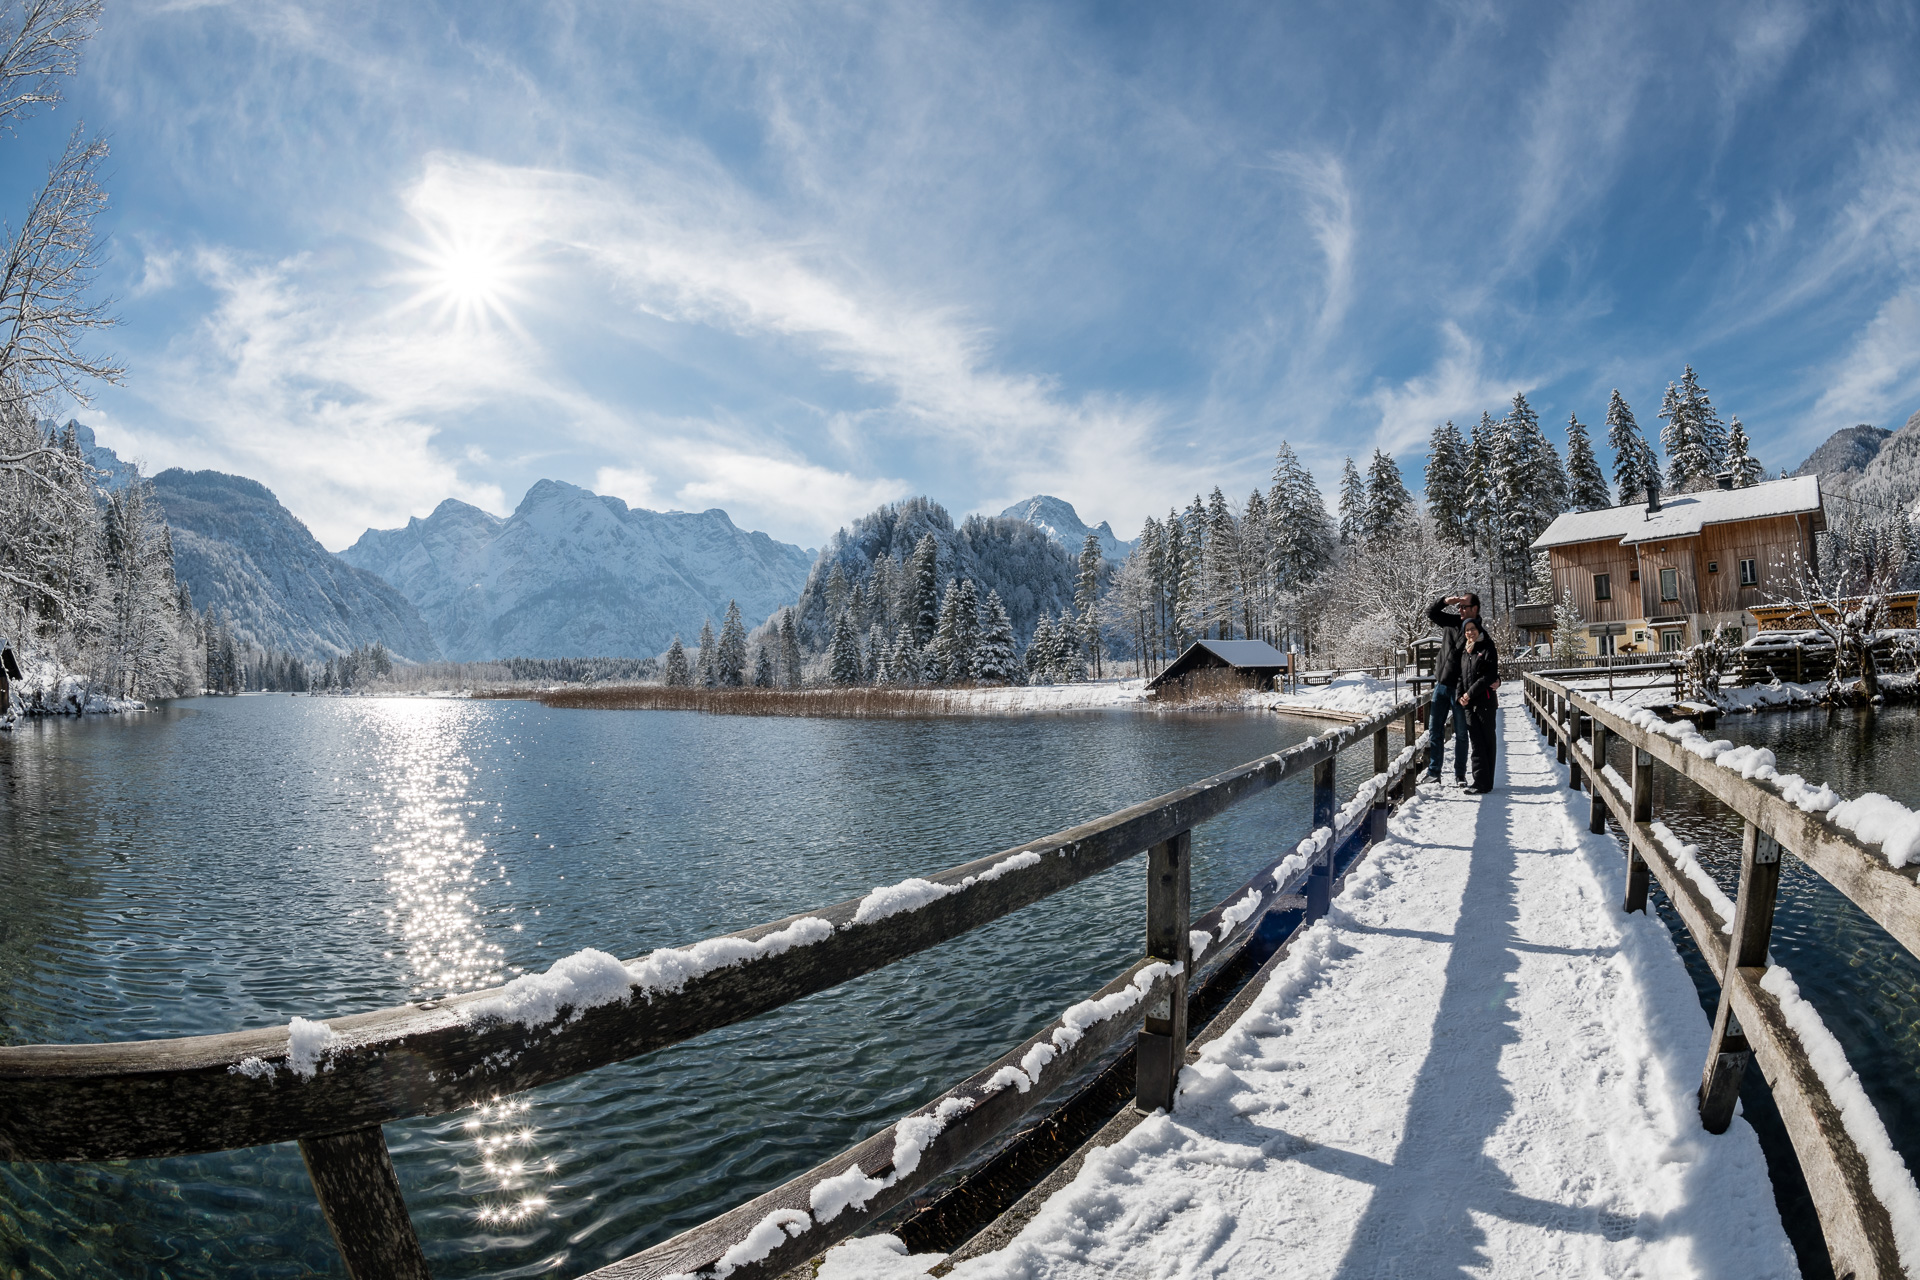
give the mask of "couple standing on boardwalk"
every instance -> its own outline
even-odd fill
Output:
[[[1455,782],[1466,785],[1469,745],[1471,749],[1472,781],[1465,789],[1470,794],[1485,794],[1493,789],[1498,672],[1498,653],[1480,618],[1480,602],[1476,593],[1469,592],[1437,599],[1426,612],[1430,622],[1441,629],[1441,647],[1434,671],[1435,684],[1430,723],[1430,759],[1427,781],[1439,784],[1448,715],[1453,716]]]

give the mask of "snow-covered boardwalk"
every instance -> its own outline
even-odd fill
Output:
[[[1620,911],[1624,858],[1612,837],[1591,834],[1551,755],[1511,693],[1502,712],[1503,763],[1494,794],[1477,799],[1448,788],[1403,806],[1327,915],[1295,943],[1247,1014],[1205,1046],[1183,1076],[1177,1109],[1146,1118],[1114,1145],[1094,1153],[1012,1241],[992,1252],[949,1262],[954,1277],[1203,1276],[1398,1277],[1517,1276],[1798,1276],[1757,1140],[1743,1123],[1718,1138],[1703,1132],[1695,1103],[1706,1023],[1695,989],[1659,919]],[[820,1280],[924,1275],[941,1257],[901,1257],[893,1241],[868,1238],[829,1252]]]

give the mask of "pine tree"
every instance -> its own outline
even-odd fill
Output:
[[[1342,545],[1351,545],[1363,538],[1366,516],[1366,491],[1364,481],[1350,456],[1345,460],[1338,503],[1339,521],[1339,540]]]
[[[739,687],[744,684],[747,660],[747,637],[737,602],[730,600],[723,622],[715,657],[715,671],[716,683],[725,687]]]
[[[853,627],[850,613],[842,612],[836,621],[829,646],[828,661],[830,683],[845,686],[861,683],[862,678],[862,664],[857,635]]]
[[[1085,681],[1088,676],[1088,665],[1084,654],[1079,647],[1068,640],[1072,633],[1074,620],[1069,612],[1063,610],[1055,627],[1057,661],[1054,674],[1056,683]]]
[[[1098,598],[1102,560],[1101,546],[1097,535],[1089,533],[1085,539],[1078,559],[1074,607],[1080,644],[1097,652],[1099,637]]]
[[[837,618],[847,607],[850,594],[850,584],[843,564],[837,559],[832,566],[825,592],[825,604],[828,616]]]
[[[1053,683],[1053,672],[1059,661],[1059,648],[1053,625],[1047,615],[1043,613],[1039,619],[1025,655],[1025,665],[1029,684],[1042,684]]]
[[[863,675],[866,683],[872,685],[882,685],[892,682],[887,656],[888,640],[885,627],[877,620],[869,624]]]
[[[685,649],[680,637],[676,634],[667,652],[665,662],[665,682],[668,687],[689,687],[692,683],[692,677]]]
[[[1440,537],[1456,546],[1469,543],[1469,463],[1465,441],[1453,421],[1449,419],[1431,434],[1424,483],[1426,508]]]
[[[1180,595],[1177,603],[1178,625],[1183,638],[1204,637],[1209,624],[1207,591],[1208,523],[1206,507],[1197,493],[1192,502],[1180,518],[1184,530],[1186,556],[1180,580]],[[1057,637],[1063,643],[1063,653],[1067,637]]]
[[[783,610],[779,630],[779,671],[781,684],[786,687],[798,687],[804,683],[804,670],[793,609],[789,607]]]
[[[1732,474],[1734,487],[1739,488],[1750,487],[1765,477],[1765,469],[1750,455],[1750,442],[1739,418],[1736,414],[1729,422],[1725,463],[1725,470]]]
[[[1171,509],[1164,528],[1166,540],[1165,603],[1165,633],[1169,650],[1176,652],[1183,647],[1189,636],[1185,626],[1185,603],[1190,593],[1187,583],[1192,561],[1186,529],[1177,512]]]
[[[1468,452],[1469,475],[1466,508],[1469,514],[1470,547],[1494,559],[1497,536],[1495,526],[1499,513],[1497,506],[1498,459],[1504,447],[1501,426],[1485,411],[1473,430]]]
[[[939,604],[937,571],[938,542],[930,532],[921,537],[916,545],[907,571],[911,592],[904,621],[912,627],[916,649],[929,645],[937,629]]]
[[[1367,471],[1365,500],[1362,513],[1360,531],[1365,541],[1374,542],[1393,537],[1412,516],[1413,500],[1403,481],[1400,471],[1392,456],[1376,448]]]
[[[1691,366],[1687,364],[1679,386],[1670,383],[1664,400],[1661,415],[1666,424],[1662,431],[1662,442],[1668,456],[1667,484],[1676,493],[1712,487],[1726,451],[1726,434],[1705,390],[1699,386]]]
[[[1589,511],[1610,508],[1614,503],[1605,477],[1592,450],[1587,429],[1575,415],[1569,415],[1567,466],[1570,484],[1570,505],[1576,511]]]
[[[1645,503],[1649,476],[1658,476],[1659,462],[1640,430],[1630,407],[1616,388],[1611,394],[1606,421],[1608,444],[1614,455],[1614,487],[1620,504]]]
[[[1271,571],[1276,587],[1283,592],[1297,592],[1319,577],[1329,563],[1335,538],[1320,490],[1288,444],[1283,441],[1277,454],[1268,500],[1269,518],[1274,530]]]
[[[694,674],[697,682],[701,687],[712,688],[719,684],[717,644],[710,617],[703,621],[699,639],[699,650]]]
[[[1268,566],[1272,559],[1272,521],[1264,495],[1256,487],[1249,495],[1238,521],[1238,584],[1243,632],[1248,639],[1271,633],[1264,623],[1272,614],[1271,581]]]
[[[896,628],[892,645],[889,651],[887,663],[889,682],[895,684],[914,684],[920,680],[921,662],[918,650],[914,644],[912,628],[907,622],[901,622]]]
[[[933,643],[935,679],[942,683],[958,683],[971,679],[979,633],[977,593],[971,578],[956,582],[950,579],[942,602],[936,636]]]
[[[997,592],[990,589],[985,605],[975,664],[975,678],[983,683],[996,684],[1014,683],[1019,673],[1010,618]]]
[[[754,688],[772,688],[777,683],[769,644],[763,643],[756,647],[754,661],[752,682]],[[684,665],[684,652],[681,660]]]
[[[1232,639],[1239,579],[1240,542],[1238,526],[1221,489],[1215,486],[1209,498],[1206,515],[1207,530],[1203,619],[1213,624],[1219,639]]]

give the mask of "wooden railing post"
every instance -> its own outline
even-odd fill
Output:
[[[1568,763],[1568,749],[1565,732],[1568,702],[1564,694],[1554,693],[1551,699],[1550,707],[1556,730],[1555,735],[1556,763]]]
[[[1334,854],[1334,841],[1330,838],[1311,869],[1306,888],[1306,920],[1310,923],[1325,915],[1330,906],[1331,894],[1331,872]],[[1334,780],[1335,758],[1330,757],[1313,766],[1313,804],[1312,829],[1316,831],[1332,825],[1335,809]]]
[[[1713,1134],[1723,1134],[1730,1125],[1741,1080],[1752,1057],[1752,1049],[1731,1007],[1732,969],[1750,969],[1756,983],[1766,967],[1779,873],[1779,846],[1750,822],[1745,824],[1740,878],[1727,964],[1698,1098],[1702,1125]]]
[[[1369,843],[1379,844],[1385,837],[1388,799],[1384,787],[1371,807],[1369,818]],[[1387,729],[1383,726],[1373,734],[1373,771],[1376,776],[1387,774],[1390,763]]]
[[[1651,754],[1635,745],[1631,750],[1632,761],[1631,780],[1631,822],[1636,825],[1652,822],[1652,799],[1653,759]],[[1628,862],[1623,910],[1630,913],[1645,910],[1650,877],[1649,868],[1629,837],[1627,854]]]
[[[1593,758],[1590,767],[1593,777],[1589,779],[1589,832],[1604,833],[1607,810],[1602,791],[1596,780],[1606,766],[1610,732],[1596,717],[1590,721]]]
[[[1567,723],[1567,742],[1568,786],[1570,790],[1577,791],[1581,789],[1583,776],[1579,753],[1575,745],[1582,736],[1583,722],[1585,718],[1569,701]]]
[[[324,1214],[352,1280],[429,1280],[429,1270],[411,1221],[379,1125],[336,1135],[301,1138],[298,1143]]]
[[[1152,958],[1180,964],[1181,972],[1147,1010],[1136,1044],[1136,1105],[1145,1113],[1158,1109],[1172,1111],[1178,1075],[1185,1063],[1187,1040],[1187,991],[1191,954],[1189,938],[1191,880],[1190,867],[1191,831],[1184,831],[1148,850],[1146,952]]]

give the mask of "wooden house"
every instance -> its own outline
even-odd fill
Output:
[[[1150,692],[1180,681],[1190,682],[1199,673],[1217,673],[1213,678],[1240,684],[1253,689],[1270,689],[1275,676],[1284,673],[1288,666],[1288,657],[1262,640],[1225,641],[1204,640],[1193,643],[1147,684]]]
[[[1583,652],[1592,655],[1622,652],[1675,651],[1730,627],[1749,638],[1759,627],[1752,610],[1798,596],[1803,569],[1814,564],[1814,535],[1825,528],[1817,476],[1805,476],[1675,495],[1661,501],[1559,515],[1532,545],[1549,553],[1555,602],[1569,591],[1584,623]]]

